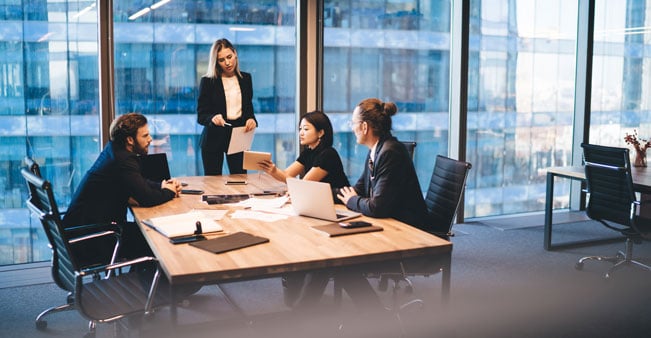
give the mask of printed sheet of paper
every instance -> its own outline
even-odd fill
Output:
[[[227,153],[229,155],[249,150],[252,144],[255,132],[255,129],[249,132],[245,132],[245,127],[234,127],[232,131],[231,139]]]

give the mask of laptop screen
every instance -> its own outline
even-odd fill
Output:
[[[304,180],[293,178],[287,178],[288,191],[290,196],[293,209],[299,215],[312,217],[332,221],[339,221],[356,217],[362,215],[359,213],[348,210],[336,210],[335,207],[330,184],[321,182]]]
[[[155,154],[149,154],[145,156],[140,156],[141,162],[141,171],[143,176],[153,181],[158,181],[158,182],[169,179],[171,178],[166,153],[157,153]]]

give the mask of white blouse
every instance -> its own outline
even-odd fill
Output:
[[[242,100],[241,91],[238,80],[236,76],[230,77],[222,77],[222,81],[224,88],[226,103],[226,118],[229,120],[234,120],[242,116]]]

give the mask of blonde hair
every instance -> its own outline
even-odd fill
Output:
[[[205,76],[211,78],[216,78],[221,77],[223,71],[218,63],[218,55],[220,51],[227,48],[233,51],[237,56],[237,53],[234,47],[228,39],[222,38],[223,39],[216,40],[213,44],[210,51],[207,73],[206,71]],[[239,57],[235,67],[235,72],[238,76],[238,77],[242,78],[239,67]]]

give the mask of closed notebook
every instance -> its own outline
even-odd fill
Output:
[[[352,228],[345,228],[341,227],[338,223],[332,223],[324,225],[316,226],[312,226],[313,229],[323,232],[331,237],[362,233],[380,231],[384,230],[382,227],[373,225],[371,226]]]
[[[232,234],[227,235],[208,240],[193,242],[190,245],[215,253],[220,253],[264,243],[269,242],[270,239],[243,232],[237,232]]]

